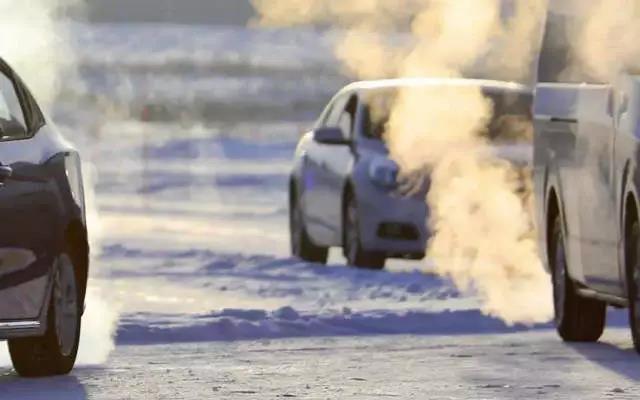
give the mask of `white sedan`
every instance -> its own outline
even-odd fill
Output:
[[[390,97],[399,89],[412,87],[436,89],[445,85],[480,86],[485,94],[495,101],[499,111],[508,96],[509,109],[517,108],[520,113],[530,115],[531,91],[520,85],[505,82],[455,79],[397,79],[354,83],[341,90],[330,102],[311,131],[303,135],[297,148],[289,186],[291,248],[293,255],[310,262],[326,263],[329,247],[342,247],[349,264],[358,267],[383,269],[388,258],[420,259],[424,257],[429,234],[427,223],[429,211],[425,201],[430,179],[424,176],[416,186],[414,181],[409,192],[400,182],[398,166],[391,160],[382,136],[389,113],[372,112],[372,101],[381,104],[380,97]]]

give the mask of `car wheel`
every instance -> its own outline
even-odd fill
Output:
[[[40,337],[11,339],[8,343],[11,357],[15,370],[19,375],[27,377],[36,377],[68,374],[75,364],[79,343],[81,326],[81,304],[79,304],[78,288],[74,266],[70,257],[63,253],[58,260],[48,310],[46,331],[44,336]]]
[[[292,255],[308,262],[323,264],[327,264],[328,254],[328,248],[317,246],[312,242],[306,231],[302,210],[299,203],[298,198],[295,194],[292,194],[292,199],[290,207],[290,231],[291,249]]]
[[[625,253],[628,269],[628,280],[629,318],[634,346],[637,352],[640,352],[640,294],[639,290],[640,286],[640,225],[636,219],[628,232],[625,243]]]
[[[362,247],[360,234],[356,198],[349,194],[346,198],[346,202],[344,214],[344,233],[343,246],[345,258],[350,265],[361,268],[376,269],[381,269],[385,268],[386,258],[384,254],[364,251]]]
[[[550,263],[553,274],[553,289],[555,316],[555,323],[558,333],[563,340],[570,342],[595,342],[600,338],[604,330],[606,315],[606,303],[597,300],[580,297],[575,290],[575,284],[568,275],[565,245],[560,218],[556,217],[553,223],[549,250]]]

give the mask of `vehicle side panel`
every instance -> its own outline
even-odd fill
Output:
[[[576,182],[580,174],[578,162],[581,157],[581,150],[578,144],[578,87],[574,85],[563,85],[549,84],[537,86],[534,109],[535,123],[534,149],[534,180],[536,196],[536,206],[537,224],[540,234],[540,248],[547,249],[547,232],[549,205],[551,192],[556,194],[565,232],[569,273],[575,281],[586,283],[578,234],[580,221],[577,207],[573,206],[579,202]]]
[[[32,139],[0,142],[0,161],[14,169],[13,175],[0,190],[0,214],[4,225],[0,232],[0,321],[38,318],[45,308],[55,260],[63,248],[66,228],[73,220],[84,222],[84,206],[81,186],[71,189],[67,176],[69,166],[78,165],[77,153],[48,127],[44,127]]]
[[[614,104],[617,130],[614,147],[616,200],[618,228],[617,233],[619,239],[618,244],[619,271],[621,278],[621,286],[626,289],[626,266],[624,262],[624,250],[625,204],[628,198],[636,206],[636,210],[640,210],[638,201],[640,192],[640,172],[638,168],[638,161],[640,154],[639,140],[640,136],[640,80],[636,77],[627,77],[616,87],[617,93],[616,104]],[[624,110],[620,108],[621,96],[626,96],[628,101]]]
[[[620,296],[624,295],[620,283],[617,248],[618,234],[617,230],[618,224],[617,213],[613,155],[616,130],[613,120],[613,105],[611,101],[612,89],[610,85],[591,85],[581,84],[579,91],[578,122],[578,139],[577,143],[581,150],[578,162],[579,174],[577,182],[578,200],[577,206],[580,220],[577,232],[581,245],[583,264],[588,286],[601,292]]]

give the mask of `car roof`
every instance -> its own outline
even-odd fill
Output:
[[[341,93],[352,92],[358,92],[408,88],[433,87],[451,86],[458,87],[479,87],[488,92],[510,92],[520,94],[532,94],[532,88],[522,84],[511,82],[492,80],[475,79],[453,78],[400,78],[396,79],[374,80],[355,82],[348,85],[341,90]]]

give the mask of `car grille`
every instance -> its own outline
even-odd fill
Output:
[[[386,222],[388,223],[382,223],[378,226],[377,235],[380,238],[385,239],[398,240],[402,240],[411,241],[419,239],[420,235],[418,228],[412,224],[394,223]]]

